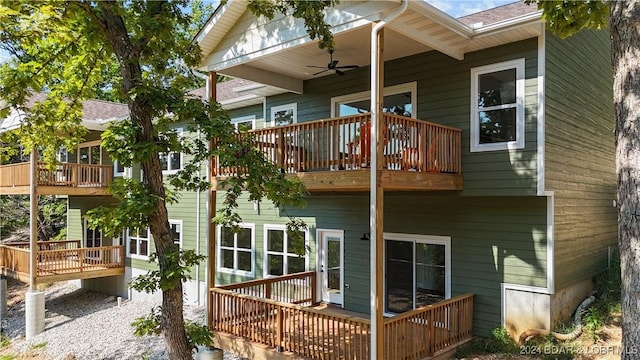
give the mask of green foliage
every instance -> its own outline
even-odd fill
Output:
[[[193,348],[197,348],[197,346],[201,345],[207,347],[211,347],[213,344],[213,334],[206,325],[202,325],[189,320],[185,320],[185,327],[190,346]]]
[[[31,347],[31,349],[41,349],[45,348],[48,344],[47,342],[42,342],[34,344]]]
[[[562,38],[566,38],[575,34],[584,29],[595,29],[599,30],[607,26],[609,13],[609,6],[608,2],[600,0],[593,0],[571,1],[567,0],[557,1],[529,0],[524,1],[529,4],[537,3],[538,9],[543,11],[543,19],[546,21],[547,27],[552,32]]]
[[[151,313],[146,316],[135,319],[131,324],[134,329],[134,335],[139,337],[144,336],[158,336],[161,334],[160,327],[162,316],[162,308],[158,306],[151,309]],[[209,347],[212,346],[213,340],[213,334],[206,325],[201,325],[190,320],[185,320],[185,329],[190,347],[195,348],[200,345]]]
[[[311,39],[319,39],[319,47],[322,49],[331,49],[335,47],[335,42],[330,25],[324,22],[325,9],[335,5],[340,1],[336,0],[318,0],[314,1],[296,0],[250,0],[247,7],[255,14],[264,16],[272,20],[277,13],[287,14],[303,20],[307,29],[307,33]]]
[[[17,359],[17,356],[12,354],[2,354],[4,355],[0,355],[0,360],[13,360]]]
[[[11,341],[10,337],[4,334],[0,334],[0,348],[4,348],[8,347],[11,343]]]
[[[473,355],[488,354],[519,354],[519,348],[517,344],[510,336],[506,328],[502,327],[498,327],[492,330],[492,338],[475,337],[469,342],[457,348],[455,354],[455,358],[465,358]]]
[[[163,257],[159,257],[156,253],[152,253],[148,261],[151,263],[160,262],[162,270],[152,270],[147,272],[147,274],[138,276],[131,281],[129,285],[131,288],[148,293],[153,293],[159,290],[165,290],[173,288],[179,283],[191,280],[190,269],[194,266],[205,260],[206,256],[197,254],[194,250],[179,250],[176,244],[173,249],[167,252]]]
[[[146,336],[157,336],[161,334],[160,327],[161,320],[162,316],[161,307],[157,306],[152,308],[150,313],[144,317],[140,317],[134,320],[131,324],[132,327],[134,327],[134,335],[139,337]]]

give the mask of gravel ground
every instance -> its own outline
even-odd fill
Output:
[[[119,308],[115,296],[109,296],[82,289],[69,284],[45,289],[45,331],[27,341],[24,336],[25,328],[24,300],[19,302],[9,308],[8,316],[2,323],[3,332],[11,339],[11,345],[1,354],[13,354],[23,358],[77,360],[86,359],[118,360],[123,359],[167,359],[166,349],[161,338],[153,336],[135,337],[130,324],[135,318],[146,315],[156,303],[123,300]],[[204,323],[204,307],[186,306],[184,317]],[[225,353],[224,360],[242,360],[233,354]]]

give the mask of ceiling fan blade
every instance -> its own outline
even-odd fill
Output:
[[[345,73],[337,69],[334,69],[337,75],[338,74],[340,76],[344,76],[345,74]]]
[[[346,65],[342,66],[337,66],[336,69],[355,69],[361,67],[358,65]]]
[[[330,69],[325,69],[323,70],[322,70],[313,74],[313,76],[323,73],[329,70]]]
[[[307,65],[307,67],[312,68],[326,69],[326,67],[322,66]]]

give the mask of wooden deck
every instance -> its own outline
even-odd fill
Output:
[[[266,155],[267,160],[274,162],[286,173],[299,178],[311,192],[334,191],[369,191],[370,164],[371,160],[369,130],[371,115],[367,114],[320,120],[255,130],[237,136],[250,136],[253,144]],[[384,138],[382,185],[385,190],[402,191],[463,190],[463,178],[461,172],[461,130],[421,120],[388,114],[384,114],[385,133]],[[216,189],[224,189],[223,179],[242,172],[242,169],[221,162],[219,158],[213,158],[212,181]]]
[[[42,283],[81,279],[104,277],[124,274],[124,246],[109,246],[86,248],[79,248],[80,240],[59,241],[38,242],[36,283]],[[31,256],[28,244],[22,243],[8,245],[0,245],[0,270],[2,274],[24,282],[30,282],[30,260]]]
[[[76,195],[85,196],[108,195],[108,187],[112,180],[113,176],[112,166],[108,165],[79,164],[75,163],[60,163],[52,169],[48,167],[43,163],[38,163],[36,171],[37,175],[36,194],[41,195]],[[30,194],[30,162],[0,166],[0,195]]]
[[[315,303],[315,271],[230,285],[211,289],[211,299],[213,306],[211,329],[226,334],[243,339],[256,345],[249,353],[255,352],[260,347],[293,354],[298,358],[311,359],[347,359],[360,360],[369,359],[370,339],[370,323],[367,315],[354,313]],[[384,320],[384,341],[385,359],[422,359],[436,357],[471,339],[472,334],[473,294],[466,294],[404,313]],[[226,338],[219,343],[226,343],[234,352],[241,350]],[[264,358],[272,358],[267,355],[260,355]]]

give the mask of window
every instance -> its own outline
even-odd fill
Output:
[[[249,276],[254,276],[254,265],[255,260],[254,247],[255,242],[254,233],[254,224],[239,224],[240,230],[235,234],[231,228],[219,226],[218,231],[219,246],[218,253],[218,269],[222,272],[224,272]]]
[[[441,236],[431,236],[407,234],[384,234],[385,242],[385,313],[402,313],[420,307],[435,303],[450,297],[450,238]]]
[[[78,163],[83,164],[102,164],[102,155],[100,143],[100,140],[81,144],[78,147]]]
[[[128,252],[131,257],[147,259],[149,255],[150,232],[148,228],[143,229],[136,229],[128,231]]]
[[[120,164],[118,160],[114,160],[113,164],[114,170],[114,176],[120,177],[124,176],[125,172],[125,168],[124,166]]]
[[[271,107],[271,126],[282,126],[292,124],[297,122],[297,105],[298,104],[294,103],[284,105]]]
[[[252,115],[251,116],[247,116],[236,118],[231,119],[231,122],[234,126],[236,130],[241,132],[244,131],[248,131],[254,129],[255,129],[255,117],[256,116]]]
[[[383,112],[409,117],[416,117],[416,106],[417,82],[415,82],[387,87],[384,90]],[[370,112],[370,91],[363,92],[332,98],[332,117],[354,115],[362,113]]]
[[[265,243],[265,264],[264,268],[265,276],[276,276],[301,272],[308,271],[308,255],[302,256],[297,255],[293,249],[293,244],[291,244],[285,226],[273,225],[265,225],[264,229]],[[308,240],[308,235],[305,231],[302,235],[305,240],[305,247]]]
[[[68,163],[69,158],[67,149],[64,147],[60,147],[56,155],[57,161],[61,163]]]
[[[89,228],[86,218],[84,222],[85,232],[84,243],[86,248],[94,248],[102,246],[102,241],[103,237],[102,232],[99,228],[93,229]],[[92,259],[99,259],[101,256],[101,252],[98,250],[89,250],[84,252],[85,258]]]
[[[523,58],[471,69],[471,137],[470,148],[471,152],[524,148],[524,68],[525,62]]]
[[[169,219],[168,221],[170,226],[171,234],[173,241],[174,244],[178,245],[179,249],[182,249],[182,220],[173,220]]]
[[[160,162],[163,173],[167,174],[174,173],[182,169],[183,161],[183,154],[180,152],[171,152],[167,153],[159,153]],[[182,127],[175,130],[179,137],[181,137],[183,132]]]

